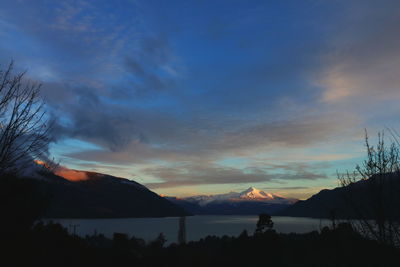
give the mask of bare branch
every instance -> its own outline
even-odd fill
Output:
[[[27,81],[25,79],[25,72],[13,75],[13,62],[11,62],[5,71],[0,71],[0,175],[11,172],[15,174],[24,167],[24,165],[31,162],[44,153],[50,140],[48,136],[51,125],[47,120],[43,102],[39,96],[41,85]]]

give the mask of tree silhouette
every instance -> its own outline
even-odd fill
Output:
[[[263,213],[264,214],[260,214],[259,217],[256,227],[255,234],[261,234],[266,232],[272,230],[274,224],[269,214]]]
[[[378,140],[375,147],[370,144],[367,132],[365,133],[365,142],[367,153],[367,157],[361,165],[357,165],[355,170],[342,175],[337,174],[341,186],[349,188],[343,196],[343,198],[348,207],[358,216],[352,226],[366,237],[376,240],[382,243],[396,246],[400,245],[400,196],[398,192],[400,192],[400,152],[398,138],[394,133],[392,134],[393,140],[388,146],[385,142],[384,132],[378,133]],[[362,184],[358,183],[363,180]]]
[[[12,61],[4,71],[0,71],[0,175],[7,173],[18,174],[26,164],[30,163],[44,152],[50,140],[48,135],[50,127],[50,123],[46,118],[43,107],[44,103],[40,99],[39,94],[41,85],[30,81],[25,78],[25,72],[13,74],[13,63]]]

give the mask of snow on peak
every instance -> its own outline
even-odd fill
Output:
[[[248,201],[257,201],[275,203],[291,203],[295,201],[294,199],[290,199],[276,194],[271,193],[267,193],[263,191],[253,187],[249,187],[248,189],[240,193],[234,192],[227,193],[223,194],[209,195],[199,195],[190,197],[182,198],[188,201],[197,203],[200,205],[207,205],[212,202],[224,202],[229,201],[227,202]]]
[[[277,196],[273,194],[262,191],[253,187],[249,187],[248,189],[240,193],[240,198],[245,199],[268,199],[272,200],[276,198]]]

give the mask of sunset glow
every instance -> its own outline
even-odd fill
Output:
[[[74,182],[87,180],[88,178],[86,172],[69,169],[65,167],[60,166],[56,166],[53,171],[52,169],[53,173],[64,178],[67,180]],[[50,169],[50,165],[43,161],[39,160],[34,160],[35,163],[39,165],[41,165],[48,169]]]
[[[64,178],[70,181],[75,182],[87,180],[88,178],[85,172],[81,171],[78,171],[64,168],[60,168],[55,171],[55,174]]]
[[[75,170],[99,172],[135,180],[159,194],[182,196],[242,191],[251,186],[273,193],[304,199],[324,188],[337,187],[336,171],[351,170],[364,154],[363,142],[364,128],[373,136],[386,127],[399,130],[400,70],[398,19],[399,2],[392,1],[387,5],[377,1],[294,1],[278,1],[123,1],[116,6],[105,0],[95,1],[78,0],[74,1],[55,1],[51,6],[41,1],[4,1],[0,16],[1,53],[0,60],[3,66],[13,58],[22,70],[28,70],[29,79],[42,84],[41,93],[46,102],[47,113],[57,119],[55,134],[49,148],[49,156],[66,168],[57,173],[70,181],[86,180],[85,174]]]
[[[0,208],[2,215],[0,236],[3,246],[0,266],[114,267],[137,266],[155,267],[292,266],[395,266],[400,255],[400,0],[60,0],[0,0]]]

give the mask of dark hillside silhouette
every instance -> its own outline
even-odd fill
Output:
[[[48,171],[41,172],[41,179],[26,179],[20,180],[21,184],[28,183],[40,188],[47,194],[48,200],[46,210],[42,212],[42,216],[48,218],[105,218],[150,217],[183,216],[191,215],[180,207],[172,203],[138,183],[129,180],[108,175],[90,172],[85,172],[88,178],[87,180],[71,182]]]
[[[44,187],[35,181],[30,179],[22,179],[11,176],[0,177],[0,209],[2,217],[0,221],[0,231],[1,235],[18,235],[21,233],[26,233],[30,229],[34,222],[42,217],[49,205],[49,197]]]
[[[353,205],[363,208],[365,218],[373,219],[374,198],[371,198],[370,189],[375,183],[378,178],[376,175],[370,178],[371,179],[358,181],[350,185],[329,190],[330,189],[325,189],[306,200],[301,200],[289,207],[281,211],[276,213],[276,215],[285,216],[323,218],[331,219],[333,210],[337,219],[356,219],[359,215],[345,199],[350,195],[352,196]],[[398,217],[398,207],[400,207],[400,200],[390,192],[397,188],[400,188],[400,180],[398,174],[394,173],[390,175],[386,175],[383,179],[387,179],[387,184],[384,189],[385,198],[387,202],[390,197],[392,201],[387,203],[386,208],[388,213]]]

